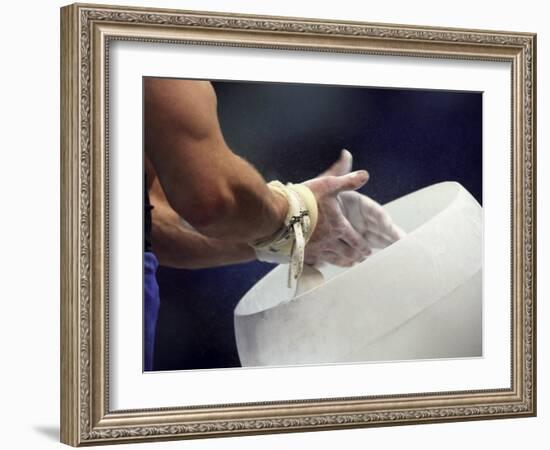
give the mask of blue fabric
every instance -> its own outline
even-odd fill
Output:
[[[155,338],[156,326],[160,304],[159,289],[157,281],[156,274],[158,267],[158,261],[155,255],[150,252],[144,252],[144,343],[144,370],[149,371],[153,370],[153,357]]]

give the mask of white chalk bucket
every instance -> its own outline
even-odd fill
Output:
[[[455,182],[443,182],[417,191],[384,205],[396,224],[408,233],[404,238],[372,255],[362,263],[347,269],[328,265],[321,269],[325,282],[296,296],[286,283],[288,266],[280,265],[265,276],[243,296],[234,311],[235,336],[242,366],[273,366],[482,356],[482,208],[462,186]]]

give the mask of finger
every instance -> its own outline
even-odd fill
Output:
[[[387,237],[383,236],[371,231],[366,231],[368,232],[363,233],[363,237],[367,243],[370,247],[378,249],[382,249],[387,247],[396,241]]]
[[[405,232],[391,220],[390,216],[386,214],[382,219],[371,216],[367,220],[369,223],[369,230],[374,231],[378,234],[384,236],[388,238],[393,242],[394,242],[406,236],[406,232]]]
[[[312,266],[317,269],[321,269],[325,267],[326,267],[327,262],[325,261],[319,261],[319,260],[315,262]]]
[[[319,256],[322,251],[320,250],[314,251],[312,252],[308,250],[308,246],[306,244],[306,249],[305,254],[304,263],[311,266],[316,267],[321,267],[323,263],[323,262],[319,260]]]
[[[364,219],[376,227],[376,232],[387,237],[395,241],[400,239],[406,235],[404,231],[394,223],[387,211],[379,204],[367,196],[361,195],[361,204],[360,211]]]
[[[354,263],[354,261],[343,256],[335,253],[329,250],[326,250],[321,254],[319,259],[323,261],[327,262],[333,265],[341,267],[351,267]]]
[[[327,170],[323,172],[320,176],[328,176],[330,175],[335,176],[339,176],[347,174],[351,171],[353,160],[351,153],[347,149],[343,149],[338,160],[331,165]]]
[[[359,252],[364,255],[368,255],[371,253],[371,249],[361,234],[360,235],[346,218],[342,218],[338,225],[337,231],[338,237],[350,247],[355,249]]]
[[[386,212],[380,204],[369,197],[368,196],[359,194],[360,197],[354,194],[359,199],[358,206],[360,212],[363,216],[365,220],[368,220],[372,222],[379,223],[385,220]]]
[[[360,188],[367,182],[369,178],[369,173],[365,170],[359,170],[346,175],[338,176],[329,176],[327,189],[329,194],[337,195],[339,193],[343,191],[354,191]]]
[[[390,221],[390,224],[387,230],[387,233],[390,237],[396,241],[401,239],[405,237],[407,233],[401,228],[394,223],[394,222]]]
[[[356,247],[353,247],[341,240],[337,240],[332,242],[331,242],[327,250],[330,250],[339,255],[341,255],[348,259],[355,261],[360,261],[364,259],[366,255],[364,253],[366,252],[360,250]]]
[[[315,267],[317,263],[317,257],[309,256],[306,254],[304,259],[304,263],[311,266]]]

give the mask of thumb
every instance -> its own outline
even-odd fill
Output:
[[[343,191],[356,190],[360,188],[367,182],[369,178],[369,173],[365,170],[359,170],[346,175],[334,177],[332,179],[331,185],[329,189],[329,193],[333,194],[337,194]]]
[[[328,169],[318,176],[330,176],[328,175],[337,176],[341,176],[347,174],[351,171],[352,167],[353,159],[352,154],[346,149],[342,149],[339,159],[332,164]]]

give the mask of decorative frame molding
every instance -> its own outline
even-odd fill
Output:
[[[451,421],[536,416],[536,44],[536,34],[318,20],[312,19],[74,4],[61,8],[61,441],[74,446],[152,440],[206,437]],[[512,268],[512,356],[511,360],[512,382],[510,389],[276,402],[130,411],[110,411],[108,394],[108,234],[108,146],[108,73],[109,43],[113,40],[130,40],[246,47],[460,59],[507,61],[512,65]]]

